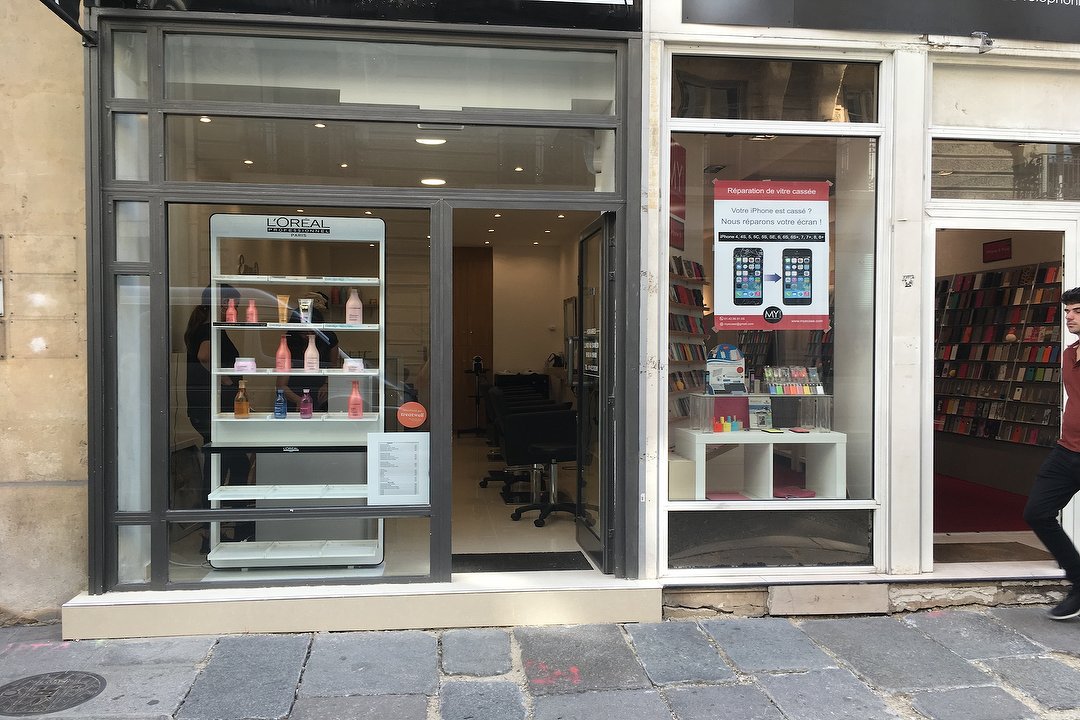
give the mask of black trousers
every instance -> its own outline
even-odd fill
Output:
[[[1051,451],[1038,472],[1024,511],[1024,519],[1064,571],[1068,580],[1080,589],[1080,554],[1058,521],[1058,514],[1080,489],[1080,454],[1057,445]]]

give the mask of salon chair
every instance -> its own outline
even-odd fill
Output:
[[[560,502],[558,498],[558,463],[577,462],[577,423],[575,411],[567,409],[508,414],[503,420],[502,447],[506,461],[511,467],[528,468],[532,484],[532,502],[516,508],[511,515],[512,520],[519,521],[523,513],[538,509],[539,513],[533,524],[538,527],[544,526],[547,518],[553,512],[577,513],[577,502]]]

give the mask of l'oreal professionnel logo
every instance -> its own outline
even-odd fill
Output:
[[[327,234],[331,232],[325,221],[318,218],[280,216],[267,218],[267,232],[274,233],[317,234]]]

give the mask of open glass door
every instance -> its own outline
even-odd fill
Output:
[[[611,275],[609,265],[614,248],[614,213],[605,213],[582,233],[579,251],[578,313],[576,358],[573,365],[578,406],[578,428],[579,436],[576,534],[579,545],[605,573],[613,572],[615,493],[611,459],[614,393],[610,296],[608,292]]]

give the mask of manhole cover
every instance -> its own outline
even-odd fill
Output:
[[[106,683],[105,678],[92,673],[77,671],[60,671],[25,677],[0,687],[0,716],[29,716],[55,712],[76,706],[96,696],[104,690]]]

